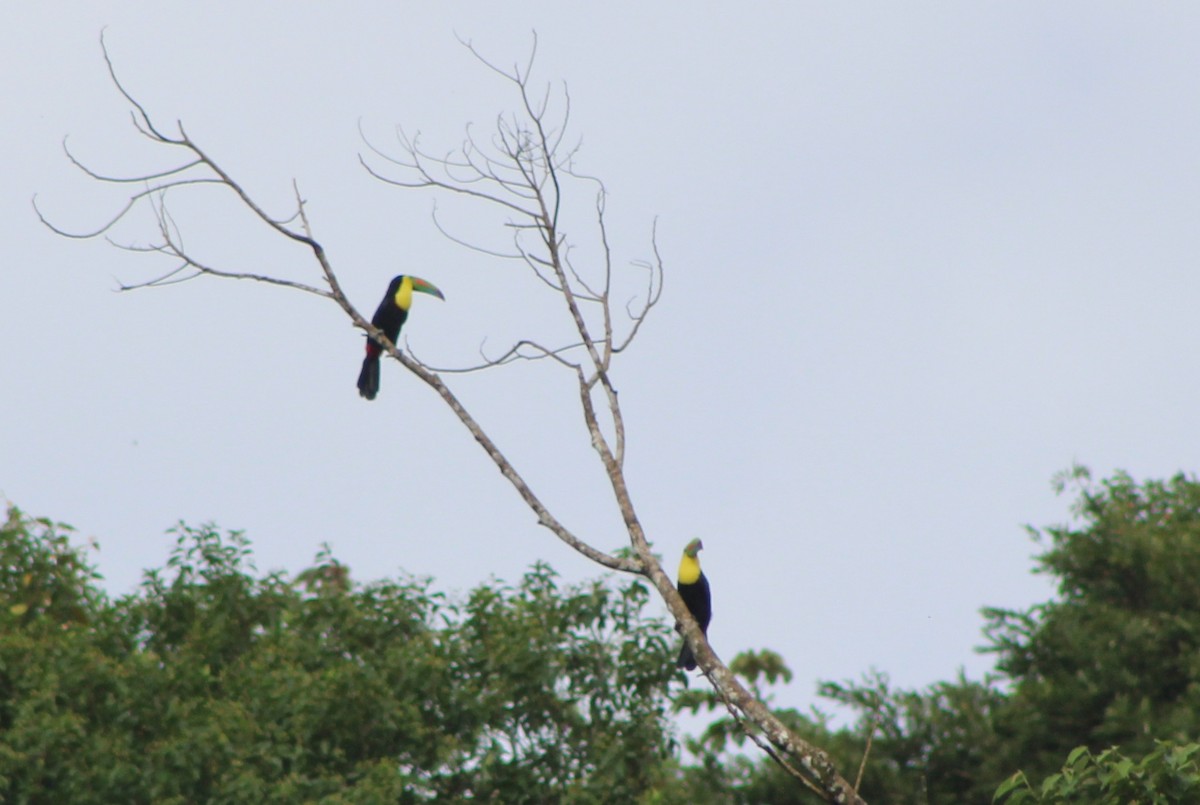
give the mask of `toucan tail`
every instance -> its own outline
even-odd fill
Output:
[[[695,670],[697,665],[694,655],[690,646],[685,638],[676,663],[676,668],[682,668],[688,671]]]
[[[368,400],[373,400],[378,393],[380,382],[380,358],[378,354],[373,354],[369,351],[364,359],[357,383],[357,387],[361,396]]]

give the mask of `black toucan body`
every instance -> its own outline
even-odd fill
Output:
[[[694,539],[685,548],[680,564],[677,579],[677,589],[688,609],[706,636],[711,617],[711,597],[709,583],[700,567],[698,553],[703,547],[701,539]],[[686,636],[675,666],[691,671],[697,667],[697,662]]]
[[[383,332],[392,343],[396,344],[401,329],[407,319],[414,292],[426,293],[444,299],[442,292],[426,280],[406,275],[399,275],[392,280],[384,297],[372,318],[372,324]],[[373,400],[378,393],[380,382],[380,357],[384,347],[368,335],[365,355],[357,384],[360,395],[368,400]]]

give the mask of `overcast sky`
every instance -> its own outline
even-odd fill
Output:
[[[271,212],[286,212],[294,179],[307,200],[310,219],[353,301],[369,314],[392,275],[408,271],[436,282],[448,299],[418,298],[405,333],[420,356],[437,365],[464,365],[518,337],[560,334],[565,323],[519,266],[463,250],[431,224],[432,194],[385,187],[361,170],[359,127],[386,148],[399,124],[439,152],[456,147],[468,122],[483,132],[519,99],[458,43],[465,38],[499,64],[525,60],[538,30],[534,85],[568,86],[579,167],[607,183],[611,238],[619,265],[646,258],[655,217],[667,276],[662,301],[614,372],[629,426],[628,474],[647,533],[672,571],[682,545],[699,535],[714,594],[713,646],[723,657],[761,646],[781,651],[798,675],[779,703],[810,705],[817,679],[850,679],[875,666],[906,687],[983,671],[980,606],[1025,607],[1052,594],[1048,580],[1030,574],[1035,546],[1022,528],[1066,522],[1070,499],[1053,495],[1050,478],[1076,461],[1103,475],[1123,467],[1140,479],[1195,470],[1200,226],[1200,7],[1190,4],[1035,3],[767,4],[699,10],[694,3],[314,4],[251,3],[217,16],[196,3],[6,3],[1,164],[0,494],[32,514],[69,522],[102,545],[95,557],[111,592],[125,593],[167,556],[176,520],[247,530],[261,569],[302,570],[325,541],[361,581],[406,571],[461,591],[494,576],[512,581],[538,559],[579,580],[600,572],[545,532],[438,397],[394,364],[384,364],[380,398],[368,404],[354,390],[363,341],[331,303],[274,288],[206,279],[166,289],[114,294],[117,281],[145,280],[166,266],[95,241],[66,241],[37,223],[30,198],[64,228],[94,229],[122,208],[128,188],[97,185],[67,162],[61,140],[97,170],[119,174],[161,169],[175,162],[130,127],[128,106],[109,82],[98,41],[101,28],[124,84],[163,125],[177,120]],[[602,549],[626,540],[579,422],[571,376],[544,365],[450,379],[474,414],[563,521]],[[256,225],[226,192],[171,197],[186,244],[222,267],[320,282],[310,255]],[[447,223],[485,243],[504,244],[503,215],[441,201]],[[586,245],[590,190],[568,195],[574,236]],[[142,243],[154,234],[144,217],[120,233]]]

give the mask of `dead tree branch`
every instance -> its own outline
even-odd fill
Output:
[[[52,223],[34,203],[36,215],[49,229],[65,237],[90,238],[107,235],[136,208],[149,203],[157,223],[157,240],[147,246],[109,241],[123,250],[171,259],[171,266],[148,280],[120,284],[121,291],[183,282],[202,276],[249,280],[311,293],[335,302],[355,326],[385,345],[385,351],[435,391],[451,409],[538,518],[538,522],[579,553],[609,569],[642,574],[641,563],[635,559],[615,557],[597,549],[571,531],[555,517],[435,371],[430,370],[396,347],[355,308],[343,291],[323,245],[315,239],[299,188],[293,183],[295,209],[285,219],[269,215],[223,167],[190,138],[181,122],[176,122],[177,136],[168,136],[120,81],[101,37],[101,43],[111,79],[120,93],[133,107],[132,121],[136,129],[153,142],[184,155],[176,167],[129,177],[109,177],[91,169],[68,153],[68,159],[92,179],[108,182],[138,184],[146,187],[130,196],[119,212],[97,228],[76,232]],[[167,191],[199,184],[214,185],[228,189],[254,218],[279,235],[308,248],[326,288],[288,278],[210,265],[185,247],[179,226],[172,217],[166,203]],[[558,354],[552,350],[542,350],[548,358]],[[203,175],[180,178],[192,171]]]
[[[368,174],[391,186],[459,197],[507,216],[502,225],[512,232],[512,253],[451,239],[498,258],[520,261],[558,299],[574,333],[563,344],[549,345],[530,334],[484,363],[453,369],[435,369],[394,345],[349,302],[322,244],[315,237],[299,189],[293,184],[295,206],[286,217],[271,216],[178,122],[169,136],[120,81],[105,47],[104,56],[114,85],[130,105],[132,124],[149,141],[180,156],[174,167],[129,177],[114,177],[89,168],[67,150],[68,159],[94,181],[142,186],[115,216],[97,228],[74,233],[53,223],[38,209],[43,224],[67,238],[105,237],[136,208],[149,204],[157,224],[156,238],[150,245],[115,244],[130,251],[168,259],[171,266],[147,281],[122,284],[124,290],[182,282],[202,276],[251,280],[310,293],[337,303],[354,326],[384,345],[385,352],[438,394],[534,513],[538,523],[576,551],[607,568],[644,575],[652,582],[692,645],[701,668],[735,716],[752,724],[756,741],[785,768],[831,803],[862,803],[851,784],[839,776],[826,754],[787,729],[730,671],[715,654],[651,550],[625,478],[626,428],[612,371],[613,357],[628,348],[661,298],[664,268],[655,225],[650,232],[651,259],[619,267],[614,259],[605,213],[606,189],[599,180],[573,171],[576,148],[564,148],[570,100],[564,89],[559,113],[550,113],[556,101],[549,88],[535,94],[529,82],[537,40],[526,63],[505,70],[482,56],[468,41],[463,43],[480,62],[516,90],[519,112],[499,117],[486,140],[469,126],[461,146],[439,157],[425,149],[418,136],[396,129],[395,153],[376,145],[363,133],[367,153],[358,156]],[[491,370],[520,360],[542,362],[574,373],[584,427],[604,469],[636,558],[612,556],[592,546],[558,521],[441,377],[443,373]],[[185,246],[181,227],[168,210],[166,194],[191,191],[196,185],[211,185],[230,190],[241,207],[270,231],[306,248],[315,262],[321,284],[211,265]],[[575,259],[564,222],[567,187],[589,186],[595,197],[593,240],[599,244],[591,260]],[[640,291],[614,306],[614,296],[631,275]]]

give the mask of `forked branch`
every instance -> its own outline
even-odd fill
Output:
[[[120,291],[182,283],[202,276],[249,280],[306,292],[331,300],[339,306],[355,326],[385,346],[385,351],[439,394],[538,518],[538,522],[575,550],[603,566],[623,572],[643,573],[639,560],[608,555],[577,536],[552,514],[506,457],[438,375],[399,349],[364,317],[345,295],[323,246],[314,236],[299,189],[293,182],[295,208],[286,218],[270,216],[232,175],[190,138],[182,124],[176,122],[177,135],[169,137],[119,80],[102,38],[101,44],[113,84],[134,109],[132,120],[138,131],[158,145],[183,154],[176,167],[129,177],[112,177],[93,170],[69,153],[69,159],[91,178],[107,182],[145,186],[129,197],[117,214],[97,228],[74,232],[50,221],[34,203],[37,216],[50,230],[69,238],[105,237],[122,250],[170,260],[169,267],[142,281],[121,283]],[[230,190],[244,208],[273,232],[309,248],[325,288],[294,279],[235,269],[219,268],[204,261],[185,246],[181,228],[169,211],[166,192],[182,190],[195,185],[214,185]],[[135,209],[149,204],[156,223],[156,238],[149,246],[118,242],[108,234]],[[190,172],[202,174],[181,178]]]
[[[546,528],[573,549],[606,568],[644,575],[652,582],[691,643],[701,668],[735,716],[753,724],[755,738],[769,755],[829,802],[862,803],[851,785],[836,772],[826,754],[789,731],[719,660],[650,549],[624,476],[626,429],[612,372],[614,356],[628,349],[661,297],[664,270],[654,225],[650,237],[652,259],[616,266],[605,217],[606,194],[602,182],[574,171],[575,148],[564,148],[570,100],[564,89],[556,125],[550,125],[555,98],[549,90],[534,94],[529,82],[537,40],[527,63],[506,70],[485,59],[468,41],[464,43],[480,62],[515,88],[521,105],[518,114],[499,118],[491,136],[483,140],[469,126],[460,148],[439,156],[424,149],[418,136],[396,129],[395,153],[375,145],[364,135],[367,151],[359,160],[372,176],[392,186],[458,196],[502,214],[512,237],[512,252],[500,251],[455,238],[457,242],[502,258],[519,260],[559,302],[575,333],[562,344],[547,344],[532,333],[483,363],[437,370],[397,348],[348,301],[320,241],[315,239],[300,191],[293,185],[295,207],[286,217],[273,217],[178,124],[170,136],[120,82],[106,49],[104,54],[114,85],[131,106],[132,125],[153,143],[180,155],[174,167],[128,177],[111,176],[89,168],[68,150],[68,158],[90,178],[107,183],[140,185],[116,215],[97,228],[74,233],[52,223],[38,210],[42,222],[63,236],[82,238],[105,237],[136,208],[149,204],[157,224],[155,240],[148,245],[114,243],[123,249],[169,260],[169,267],[146,281],[122,284],[122,290],[178,283],[202,276],[251,280],[314,294],[338,304],[353,325],[383,345],[384,351],[438,394]],[[441,373],[493,369],[518,361],[536,361],[574,373],[583,423],[607,477],[635,556],[611,556],[578,537],[555,517],[444,381]],[[181,227],[168,210],[167,195],[206,185],[226,188],[260,225],[311,252],[322,284],[211,265],[185,246]],[[579,185],[592,188],[595,200],[592,256],[584,250],[573,251],[563,223],[567,188]],[[630,298],[615,299],[631,278],[638,291]]]

